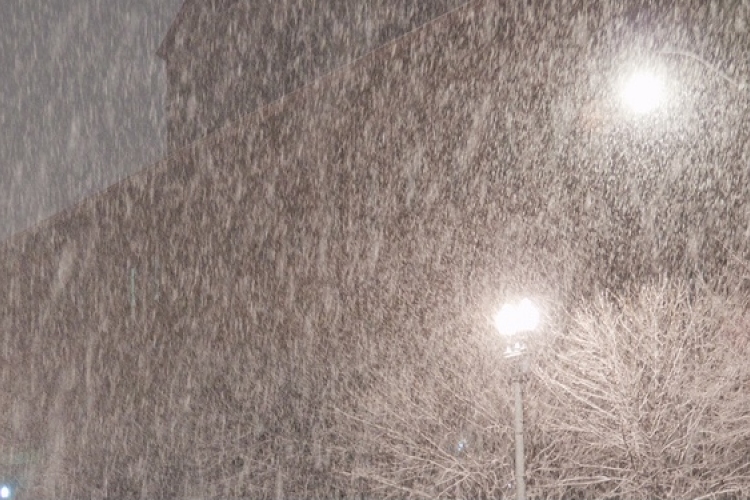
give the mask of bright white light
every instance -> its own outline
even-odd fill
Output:
[[[0,487],[0,498],[3,499],[9,499],[11,495],[11,490],[8,486],[4,485]]]
[[[622,89],[622,97],[624,102],[630,109],[639,114],[649,113],[658,107],[662,102],[664,98],[664,85],[661,79],[649,72],[639,72],[632,75],[627,81]]]
[[[499,333],[505,336],[511,336],[521,332],[531,331],[536,329],[540,320],[540,311],[530,299],[523,299],[517,304],[505,304],[494,317],[495,326]]]

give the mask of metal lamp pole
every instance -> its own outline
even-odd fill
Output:
[[[517,500],[526,500],[525,485],[525,456],[524,441],[523,418],[523,399],[522,390],[523,366],[516,366],[516,375],[513,378],[513,389],[515,401],[515,414],[514,423],[515,445],[515,471]],[[519,365],[523,362],[519,359]]]
[[[524,433],[523,426],[523,403],[522,384],[526,369],[526,360],[524,354],[527,345],[521,340],[517,340],[506,348],[505,358],[519,358],[515,364],[512,382],[515,402],[514,428],[515,446],[515,475],[517,500],[526,500],[525,467]],[[535,305],[527,298],[516,304],[506,304],[495,316],[495,326],[500,334],[507,337],[512,337],[518,334],[535,330],[539,324],[540,314]]]

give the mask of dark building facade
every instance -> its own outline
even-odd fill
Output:
[[[360,495],[366,488],[355,473],[372,458],[357,452],[344,415],[357,411],[351,396],[381,373],[404,368],[403,353],[460,339],[457,359],[494,338],[486,319],[505,297],[531,292],[555,310],[601,288],[622,290],[664,275],[679,279],[718,276],[728,261],[747,258],[750,223],[748,103],[720,78],[708,78],[682,114],[654,137],[603,108],[604,119],[590,120],[588,111],[607,99],[601,83],[622,60],[619,46],[644,34],[632,26],[655,22],[646,35],[671,42],[701,32],[692,49],[708,46],[728,60],[747,39],[745,32],[698,30],[717,15],[697,1],[692,9],[657,9],[659,2],[639,2],[649,15],[636,19],[621,2],[563,9],[558,2],[499,2],[484,0],[467,4],[413,29],[456,3],[436,2],[425,12],[414,2],[384,10],[393,20],[341,2],[302,17],[312,3],[261,2],[187,2],[161,49],[170,73],[170,134],[173,152],[168,158],[6,243],[0,249],[0,388],[0,467],[24,461],[24,483],[35,498],[304,498]],[[510,440],[471,451],[486,458],[498,489],[512,477]],[[224,44],[236,43],[243,26],[252,26],[245,56]],[[494,406],[505,409],[507,387],[493,380]],[[550,484],[577,472],[547,464]],[[424,489],[437,496],[434,478],[426,475]],[[352,18],[351,26],[336,28],[338,20]]]
[[[413,0],[383,0],[359,2],[297,0],[280,2],[268,2],[252,0],[188,0],[183,6],[157,53],[166,61],[168,86],[167,115],[169,148],[174,149],[190,143],[247,113],[266,105],[322,77],[467,2],[463,0],[435,0],[428,2]]]

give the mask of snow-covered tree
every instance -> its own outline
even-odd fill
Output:
[[[750,368],[746,363],[750,317],[745,302],[711,292],[708,286],[697,289],[663,282],[626,297],[600,294],[598,299],[550,321],[530,346],[529,370],[525,392],[528,493],[548,498],[578,495],[584,498],[692,498],[746,494],[750,487],[750,414],[747,403]],[[419,347],[404,360],[403,369],[381,377],[380,384],[361,394],[359,411],[349,415],[353,442],[358,444],[359,458],[349,473],[366,482],[380,497],[445,498],[513,495],[513,470],[512,403],[509,388],[511,368],[497,349],[444,338],[442,346]]]

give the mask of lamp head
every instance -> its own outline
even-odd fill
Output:
[[[532,331],[537,328],[540,321],[540,313],[538,307],[530,300],[526,298],[517,303],[507,303],[494,315],[494,323],[495,327],[500,334],[507,337],[511,337],[519,333]]]
[[[621,97],[624,103],[630,110],[639,115],[647,114],[657,109],[663,103],[665,94],[664,83],[656,74],[646,71],[638,71],[630,76],[624,83],[621,89]]]

